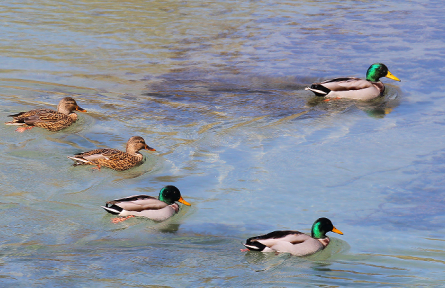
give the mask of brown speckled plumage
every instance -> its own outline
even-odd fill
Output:
[[[36,109],[25,112],[21,112],[16,114],[10,115],[8,116],[13,117],[13,121],[8,122],[4,123],[7,125],[30,126],[38,127],[46,129],[50,131],[55,132],[68,127],[76,121],[78,117],[73,111],[77,111],[86,112],[84,109],[79,107],[74,99],[70,97],[65,97],[59,102],[58,106],[57,111],[49,109]]]
[[[138,152],[139,150],[144,149],[151,151],[156,151],[155,149],[148,146],[142,137],[138,136],[132,136],[127,143],[126,152],[115,149],[105,148],[107,149],[97,149],[90,151],[81,153],[67,157],[75,161],[74,165],[95,165],[99,168],[103,166],[119,171],[127,170],[141,164],[143,160],[143,155]]]

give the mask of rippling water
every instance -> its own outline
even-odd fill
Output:
[[[376,286],[443,285],[445,219],[443,190],[445,166],[445,105],[443,83],[445,21],[441,1],[286,1],[213,2],[191,1],[60,1],[40,0],[1,3],[0,98],[2,121],[8,121],[7,115],[36,107],[55,107],[61,98],[72,95],[87,111],[73,127],[54,134],[37,128],[18,134],[12,126],[0,125],[1,230],[0,273],[2,286],[27,287],[33,285],[102,287],[154,285],[177,287],[216,286]],[[308,233],[314,219],[325,216],[345,234],[332,236],[332,242],[324,252],[305,258],[239,251],[245,238],[279,229],[297,229]],[[337,76],[362,76],[373,62],[383,62],[402,82],[384,79],[387,89],[384,99],[368,103],[345,101],[319,102],[304,87],[309,83]],[[179,214],[163,224],[141,219],[131,219],[116,225],[100,207],[108,200],[140,193],[154,195],[167,183],[178,186],[191,207],[183,207]],[[141,166],[121,173],[108,170],[92,171],[90,167],[72,167],[67,155],[98,147],[122,148],[132,135],[141,135],[157,152],[143,152],[147,161]]]

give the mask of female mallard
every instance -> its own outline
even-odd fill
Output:
[[[370,66],[366,74],[366,80],[353,77],[337,78],[319,83],[315,83],[304,89],[314,92],[316,96],[332,98],[343,98],[359,100],[370,100],[380,96],[383,94],[385,87],[383,83],[378,80],[382,77],[386,77],[398,81],[402,81],[396,77],[388,70],[387,66],[381,63],[375,63]]]
[[[298,231],[276,231],[263,235],[250,238],[243,245],[247,247],[244,251],[251,250],[251,251],[274,252],[281,252],[290,253],[296,256],[305,256],[313,254],[325,248],[329,244],[330,240],[326,235],[326,233],[331,231],[343,235],[341,231],[335,228],[330,220],[326,218],[319,218],[313,224],[310,236]]]
[[[55,132],[68,127],[76,121],[78,117],[73,111],[87,112],[82,108],[80,108],[74,99],[70,97],[64,97],[59,103],[56,111],[49,109],[36,109],[7,116],[9,117],[13,117],[13,121],[4,123],[7,125],[16,125],[23,126],[16,129],[19,132],[23,132],[34,127],[39,127]]]
[[[144,149],[151,151],[156,151],[155,149],[148,146],[142,137],[138,136],[133,136],[128,141],[126,147],[126,153],[116,149],[97,149],[90,151],[77,154],[73,156],[68,156],[68,158],[75,161],[74,166],[81,165],[96,165],[98,170],[103,166],[119,171],[127,170],[142,163],[143,159],[143,155],[138,152],[139,150]]]
[[[109,213],[121,216],[128,216],[125,218],[117,218],[113,219],[114,224],[135,216],[145,217],[155,221],[164,221],[179,212],[179,205],[175,202],[177,201],[191,207],[191,204],[183,199],[178,188],[172,185],[168,185],[161,189],[158,198],[146,195],[137,195],[119,199],[108,201],[105,206],[100,206]]]

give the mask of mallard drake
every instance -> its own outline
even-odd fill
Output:
[[[343,235],[341,231],[334,227],[331,221],[326,218],[319,218],[313,224],[310,236],[298,231],[276,231],[263,235],[249,238],[244,245],[248,249],[242,249],[242,251],[252,250],[250,251],[275,252],[281,252],[290,253],[296,256],[305,256],[313,254],[325,248],[329,244],[330,240],[326,235],[326,233],[331,231]]]
[[[90,151],[77,154],[73,156],[68,156],[68,158],[75,161],[74,166],[81,165],[96,165],[98,170],[103,166],[119,171],[127,170],[142,163],[143,159],[143,155],[138,152],[139,150],[144,149],[151,151],[156,151],[155,149],[148,146],[142,137],[138,136],[133,136],[128,141],[126,147],[126,152],[115,149],[97,149]]]
[[[316,96],[331,98],[342,98],[360,100],[369,100],[381,96],[386,88],[383,83],[378,80],[382,77],[386,77],[398,81],[402,81],[396,77],[388,70],[387,66],[381,63],[375,63],[370,66],[366,74],[366,80],[353,77],[337,78],[319,83],[315,83],[304,89],[314,92]]]
[[[155,221],[164,221],[179,212],[179,205],[175,202],[177,201],[185,205],[190,206],[192,205],[183,199],[178,188],[172,185],[168,185],[160,190],[158,198],[146,195],[139,195],[131,196],[106,202],[105,206],[100,206],[111,214],[122,216],[128,216],[125,218],[117,218],[113,219],[114,223],[120,222],[130,217],[136,216],[145,217]]]
[[[19,132],[23,132],[34,127],[39,127],[55,132],[68,127],[76,121],[78,117],[73,111],[87,112],[84,108],[80,108],[74,99],[70,97],[64,97],[59,103],[56,111],[49,109],[36,109],[25,112],[21,112],[16,114],[8,115],[8,117],[13,117],[13,121],[4,123],[7,125],[16,125],[23,126],[16,129]]]

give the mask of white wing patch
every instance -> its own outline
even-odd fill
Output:
[[[108,160],[110,159],[102,154],[94,154],[92,155],[84,156],[83,158],[89,161],[92,161],[100,159],[107,160]]]

